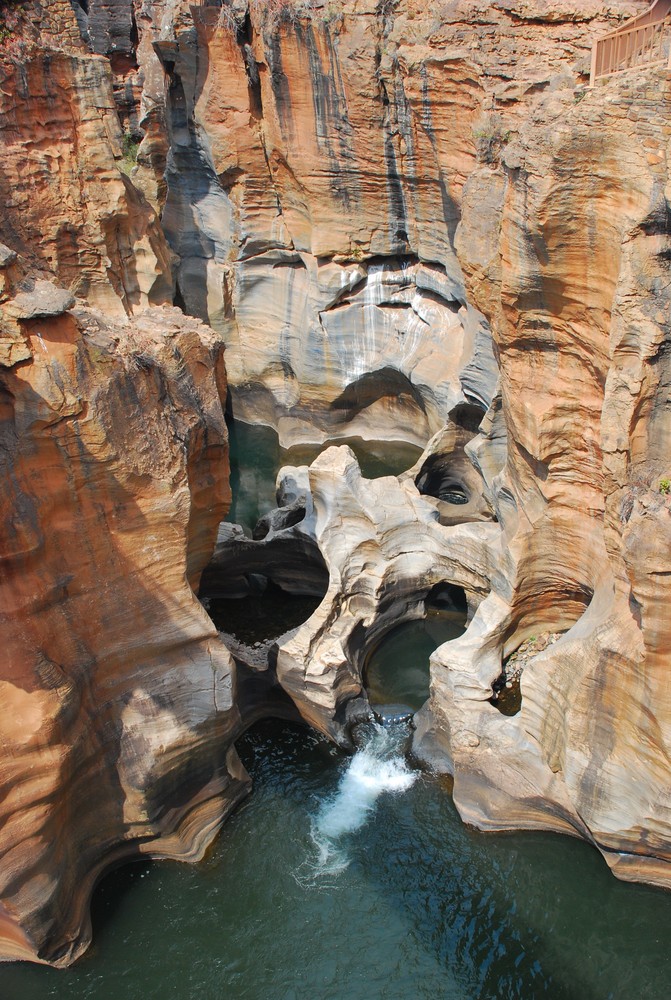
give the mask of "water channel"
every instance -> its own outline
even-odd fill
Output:
[[[387,634],[377,647],[371,651],[364,668],[366,685],[370,702],[374,705],[394,704],[400,706],[406,706],[413,712],[417,711],[429,697],[429,657],[438,646],[462,634],[465,628],[466,612],[431,609],[425,619],[403,623]]]
[[[451,800],[449,780],[422,769],[409,752],[411,729],[405,722],[359,726],[356,753],[348,755],[304,727],[272,720],[256,724],[238,743],[238,751],[254,782],[253,793],[229,820],[205,861],[195,866],[144,861],[110,874],[100,883],[93,900],[94,944],[81,961],[65,972],[17,963],[0,968],[1,1000],[308,1000],[537,1000],[666,1000],[671,980],[671,893],[615,881],[598,853],[582,842],[547,834],[490,835],[465,828]],[[423,622],[408,623],[388,634],[367,660],[366,676],[372,701],[419,707],[428,691],[428,658],[434,647],[464,629],[462,613],[435,611]],[[256,481],[267,491],[268,479]]]
[[[102,882],[94,897],[94,943],[89,953],[70,971],[13,965],[0,970],[3,1000],[190,1000],[194,998],[249,1000],[436,1000],[666,1000],[671,974],[669,939],[671,895],[615,881],[597,852],[581,842],[546,834],[486,835],[466,829],[457,817],[445,780],[413,768],[403,755],[404,727],[360,733],[361,748],[354,757],[344,755],[315,733],[283,722],[260,723],[239,742],[240,754],[254,781],[254,792],[227,823],[207,859],[198,866],[144,862],[113,873]]]

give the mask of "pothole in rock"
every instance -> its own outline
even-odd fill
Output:
[[[259,521],[274,510],[276,505],[276,477],[281,466],[309,464],[330,445],[348,445],[355,453],[364,477],[372,479],[390,475],[397,475],[412,467],[421,455],[421,448],[404,442],[378,442],[352,438],[333,440],[320,444],[295,446],[289,449],[282,449],[276,432],[271,427],[243,423],[229,418],[231,503],[228,521],[240,524],[249,537]]]
[[[415,481],[418,490],[422,495],[429,496],[447,503],[460,506],[469,504],[471,498],[467,488],[457,473],[460,463],[449,456],[436,455],[426,460]]]
[[[512,717],[520,712],[522,704],[522,697],[520,680],[526,664],[539,653],[556,642],[563,633],[559,632],[544,632],[536,636],[531,636],[522,643],[504,662],[502,672],[492,686],[494,695],[489,700],[504,716]]]
[[[462,404],[452,409],[444,429],[434,436],[418,471],[413,469],[415,485],[422,496],[433,498],[442,525],[447,526],[473,521],[493,519],[494,512],[487,500],[485,484],[482,476],[471,460],[467,450],[469,444],[475,437],[484,414],[481,408],[470,404]]]
[[[321,602],[322,597],[290,594],[272,582],[268,582],[264,591],[237,598],[224,598],[216,597],[206,598],[203,603],[216,627],[219,631],[233,636],[239,643],[252,649],[261,650],[287,633],[297,628],[309,619]]]
[[[427,701],[430,691],[430,656],[439,646],[463,634],[466,627],[466,598],[462,589],[448,584],[441,584],[434,589],[426,600],[426,616],[422,619],[405,622],[389,630],[367,654],[363,668],[363,677],[370,704],[377,716],[383,720],[411,716]]]
[[[427,611],[433,610],[445,612],[454,612],[463,617],[465,622],[468,609],[466,594],[462,587],[442,581],[433,587],[425,599],[425,607]]]
[[[461,487],[457,485],[451,485],[446,487],[442,487],[437,498],[444,502],[459,506],[460,505],[467,505],[469,502],[469,498]]]

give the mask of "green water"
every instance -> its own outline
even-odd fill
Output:
[[[417,711],[429,697],[429,659],[431,654],[439,645],[462,634],[465,628],[465,612],[431,610],[425,619],[403,623],[387,634],[368,657],[364,669],[366,686],[371,704],[399,704]]]
[[[463,827],[439,778],[417,771],[410,787],[394,793],[390,763],[365,752],[352,760],[309,731],[282,723],[259,723],[240,743],[240,753],[254,780],[255,792],[229,821],[208,858],[198,866],[143,863],[107,876],[94,897],[94,947],[73,969],[62,971],[13,964],[0,970],[2,1000],[36,1000],[42,998],[106,1000],[317,1000],[436,1000],[665,1000],[669,995],[671,894],[616,882],[597,853],[578,841],[542,834],[498,836],[479,834]],[[333,873],[323,863],[319,828],[336,813],[345,826],[337,841],[344,867]],[[370,807],[357,813],[357,781]]]
[[[94,945],[77,965],[63,972],[24,964],[0,966],[0,1000],[417,1000],[667,1000],[671,992],[671,894],[615,881],[598,853],[582,842],[544,834],[484,835],[465,828],[456,814],[446,780],[412,767],[406,756],[409,733],[405,727],[361,727],[357,754],[347,756],[314,732],[271,720],[257,725],[238,742],[239,753],[255,784],[253,794],[228,821],[206,860],[197,866],[144,862],[116,871],[102,881],[93,898]],[[392,631],[369,656],[365,678],[372,701],[420,706],[427,696],[428,658],[434,647],[463,631],[463,614],[440,612]],[[259,446],[254,428],[254,467],[236,487],[237,512],[249,527],[273,498],[275,469],[289,460]],[[289,612],[260,603],[243,608],[235,623],[247,641],[267,637],[285,623]],[[311,609],[295,606],[298,619]]]
[[[227,520],[241,524],[249,534],[260,517],[275,507],[275,484],[277,473],[282,466],[310,464],[329,444],[280,449],[277,433],[269,427],[232,421],[229,427],[232,503]],[[388,475],[397,475],[414,465],[421,453],[421,449],[401,442],[366,442],[358,438],[334,442],[349,445],[357,456],[364,476],[368,478],[377,478]]]

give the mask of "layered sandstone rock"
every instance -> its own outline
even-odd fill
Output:
[[[451,759],[457,804],[468,819],[486,827],[542,826],[575,831],[597,842],[619,874],[667,882],[669,827],[665,799],[669,722],[663,685],[665,527],[668,510],[658,482],[665,477],[666,404],[664,263],[666,163],[665,77],[652,73],[621,85],[611,84],[582,99],[590,34],[601,29],[596,5],[455,5],[440,30],[441,43],[460,42],[462,61],[466,27],[475,32],[468,65],[477,83],[454,85],[466,107],[451,108],[457,123],[443,141],[462,168],[451,169],[460,224],[453,239],[469,298],[493,323],[501,374],[501,397],[493,401],[484,435],[466,446],[487,484],[483,486],[501,524],[492,595],[483,603],[465,637],[437,657],[428,724]],[[331,172],[349,176],[353,193],[368,172],[359,168],[346,91],[313,104],[315,117],[328,108],[332,125],[291,132],[292,114],[305,111],[292,84],[302,71],[298,45],[288,29],[271,43],[260,28],[264,57],[256,56],[265,122],[273,110],[272,147],[280,189],[294,224],[297,273],[321,231],[305,207],[314,188],[329,218],[324,179],[327,150],[309,173],[312,137],[343,133],[354,153]],[[317,676],[306,713],[319,726],[360,690],[355,643],[328,654],[315,644],[312,622],[303,652],[290,657],[288,687],[297,693],[311,672]],[[532,662],[522,679],[523,705],[520,716],[505,720],[488,701],[503,661],[527,636],[543,629],[566,635]],[[408,11],[382,30],[388,46],[400,39],[394,68],[411,66],[405,97],[426,73],[424,25],[418,25],[410,55],[402,54],[413,34]],[[448,275],[455,266],[450,233],[439,251],[408,241],[419,258],[435,255]],[[337,64],[347,85],[345,46],[352,44],[347,11],[338,31]],[[373,183],[361,197],[375,219],[390,219],[389,205],[380,206]],[[327,230],[347,257],[342,231],[349,211],[345,205]],[[292,366],[276,373],[288,403],[296,406]],[[308,308],[286,322],[287,342],[310,321]],[[463,113],[471,125],[472,153],[460,149],[459,117]],[[304,26],[312,73],[323,51]],[[287,261],[285,248],[264,250],[277,270]],[[355,583],[339,581],[331,600],[347,600]],[[410,131],[402,131],[398,87],[393,114],[407,148]],[[285,298],[305,303],[309,287],[291,274],[300,291]],[[288,195],[296,175],[301,177],[300,205]],[[241,198],[248,173],[246,168],[235,178]],[[609,13],[621,16],[641,7],[623,5]],[[316,242],[340,266],[337,250]],[[380,252],[397,255],[393,240]],[[276,155],[284,126],[283,159]],[[411,219],[422,218],[415,200]],[[234,288],[245,284],[238,268]],[[351,631],[344,611],[344,636]],[[406,184],[409,172],[395,171]],[[424,159],[422,176],[432,176]]]
[[[0,683],[3,711],[0,720],[0,951],[4,958],[32,958],[66,965],[87,945],[90,935],[88,904],[93,885],[104,869],[136,855],[193,859],[199,857],[248,783],[231,744],[240,727],[232,660],[194,594],[230,497],[226,482],[227,438],[221,403],[226,390],[221,348],[201,324],[172,309],[149,311],[131,324],[114,326],[90,309],[55,309],[53,286],[42,306],[26,311],[20,294],[0,308],[3,334],[0,377],[2,490],[0,604],[3,657]]]
[[[123,161],[123,138],[113,94],[111,70],[107,60],[80,50],[71,39],[77,23],[52,11],[40,35],[28,39],[20,53],[0,47],[0,143],[3,150],[0,189],[3,206],[0,237],[41,275],[56,277],[59,283],[110,315],[123,315],[137,308],[173,302],[172,256],[154,210],[119,168]],[[63,34],[56,35],[59,23]]]
[[[420,615],[433,584],[448,582],[466,589],[472,617],[466,634],[434,655],[431,699],[418,720],[418,750],[455,774],[455,800],[464,818],[486,829],[535,827],[577,833],[598,845],[618,875],[670,885],[668,627],[667,605],[669,502],[659,483],[668,477],[668,80],[652,71],[584,93],[591,37],[647,4],[549,0],[458,0],[431,12],[414,0],[385,5],[357,0],[274,25],[258,3],[224,5],[94,0],[87,6],[34,1],[21,54],[2,49],[0,282],[4,511],[2,629],[7,652],[3,716],[2,955],[67,963],[87,941],[86,905],[92,884],[106,866],[138,852],[196,857],[246,785],[230,746],[240,726],[231,658],[193,595],[226,504],[221,350],[200,325],[166,309],[114,327],[89,310],[70,311],[73,294],[117,317],[174,298],[227,341],[234,411],[277,426],[285,443],[359,434],[433,443],[412,477],[367,482],[349,450],[331,450],[311,466],[303,522],[269,518],[267,538],[220,548],[218,567],[242,587],[253,572],[297,574],[281,564],[284,546],[299,541],[313,568],[328,569],[328,590],[317,613],[276,650],[277,676],[305,719],[345,744],[350,719],[366,709],[361,665],[367,649],[393,622]],[[507,719],[488,701],[507,656],[532,634],[563,634],[524,666],[521,712]],[[130,138],[144,136],[136,164],[124,164],[120,118]],[[456,486],[468,494],[469,510],[444,511],[445,495]],[[251,683],[240,701],[253,719],[255,690]]]
[[[500,282],[493,316],[501,368],[503,406],[509,441],[507,467],[494,482],[494,500],[503,528],[501,571],[466,634],[435,657],[430,725],[449,754],[455,777],[455,800],[464,818],[485,828],[538,827],[574,831],[597,843],[617,875],[670,885],[671,819],[664,789],[669,786],[668,646],[665,658],[669,523],[671,507],[659,484],[668,475],[667,260],[668,126],[664,110],[670,94],[666,75],[653,70],[595,90],[576,106],[551,98],[505,154],[500,204],[501,240],[491,242],[484,256],[498,260]],[[512,719],[501,716],[485,700],[503,660],[526,636],[546,630],[565,633],[562,639],[534,658],[523,671],[521,712]],[[469,251],[482,260],[482,232],[464,215],[459,247],[469,273]],[[492,283],[472,278],[472,294],[494,301]]]
[[[315,513],[314,533],[329,570],[329,588],[319,608],[288,642],[281,644],[277,658],[277,677],[307,721],[340,742],[348,743],[348,727],[357,712],[367,712],[362,673],[365,655],[391,626],[423,615],[426,599],[434,588],[446,582],[464,589],[472,613],[489,590],[492,568],[490,553],[500,530],[493,524],[466,524],[450,527],[441,525],[434,507],[421,497],[411,479],[400,482],[395,476],[366,481],[350,448],[328,448],[309,468],[309,489]]]
[[[109,58],[104,102],[109,102],[113,77],[117,107],[129,137],[145,136],[125,194],[128,232],[116,256],[106,245],[118,294],[126,308],[173,295],[168,256],[156,240],[140,190],[162,214],[163,228],[177,255],[177,300],[221,332],[227,341],[229,374],[237,416],[276,425],[284,444],[351,436],[406,438],[422,445],[442,424],[452,406],[476,399],[486,407],[492,399],[492,366],[485,321],[467,302],[454,241],[466,185],[480,157],[491,158],[544,91],[572,87],[584,76],[591,35],[641,8],[641,3],[596,4],[452,3],[432,16],[411,0],[391,7],[358,0],[334,10],[327,4],[304,4],[298,18],[277,20],[262,3],[227,2],[222,5],[94,0],[84,10],[75,4],[82,44]],[[470,360],[487,374],[473,386],[457,376]],[[59,280],[71,283],[73,275],[59,265]],[[73,50],[71,9],[66,47]]]
[[[138,7],[138,60],[145,79],[140,124],[147,130],[134,180],[164,210],[162,222],[178,257],[178,294],[190,312],[205,319],[226,338],[234,412],[244,420],[261,420],[277,427],[284,444],[342,436],[403,437],[423,444],[438,429],[452,407],[471,398],[470,388],[455,381],[455,358],[489,368],[486,335],[474,343],[473,332],[486,324],[467,302],[454,242],[468,180],[480,159],[492,160],[545,90],[573,89],[588,72],[590,37],[644,7],[643,2],[615,3],[451,3],[432,13],[412,0],[392,5],[360,0],[337,6],[317,3],[302,6],[298,17],[279,19],[263,3],[225,2],[220,8],[154,3]],[[492,381],[476,388],[476,398],[490,404]],[[473,211],[488,226],[488,205],[479,200]]]
[[[241,332],[238,346],[229,346],[227,362],[238,385],[233,397],[234,414],[249,421],[265,421],[277,427],[282,444],[357,436],[370,440],[398,440],[421,446],[442,426],[450,410],[468,398],[487,408],[495,383],[495,365],[483,317],[459,302],[460,292],[440,268],[405,259],[366,265],[317,265],[313,258],[307,258],[312,274],[298,256],[288,268],[292,276],[282,304],[275,276],[268,281],[268,254],[247,264],[237,286],[236,315],[255,336]]]
[[[452,143],[444,142],[445,121],[423,122],[420,95],[405,95],[403,73],[396,61],[380,66],[384,27],[373,6],[348,7],[331,23],[325,9],[294,25],[269,24],[256,4],[246,26],[207,8],[174,14],[172,34],[166,27],[167,9],[154,3],[138,21],[141,39],[158,39],[150,53],[143,40],[137,49],[146,71],[144,126],[147,132],[132,179],[157,201],[165,197],[163,224],[178,257],[178,294],[190,312],[207,320],[225,337],[234,411],[242,419],[264,421],[278,428],[283,445],[356,435],[405,439],[422,444],[440,427],[448,411],[471,394],[486,407],[491,399],[493,362],[483,318],[468,306],[451,240],[458,218],[458,195],[475,158],[472,129],[479,102],[478,88],[463,57],[446,60],[431,52],[432,115],[459,113],[448,125]],[[460,383],[459,372],[471,363],[482,377]],[[156,69],[156,51],[161,58],[165,83]],[[166,160],[165,181],[155,179]]]

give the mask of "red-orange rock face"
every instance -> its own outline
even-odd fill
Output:
[[[665,75],[652,70],[589,93],[580,103],[550,97],[502,156],[507,173],[493,187],[490,170],[481,170],[484,189],[501,191],[488,249],[481,224],[464,214],[459,243],[471,293],[493,317],[509,446],[506,469],[493,486],[503,530],[506,582],[483,604],[470,629],[471,643],[451,651],[451,675],[438,674],[433,707],[446,721],[455,772],[455,798],[464,817],[488,828],[534,826],[572,829],[594,838],[617,875],[670,885],[671,852],[665,792],[669,782],[668,646],[665,607],[667,600],[666,570],[671,507],[661,485],[668,472],[668,417],[666,247],[667,134],[664,111],[670,90]],[[474,672],[485,685],[494,680],[504,658],[527,636],[547,632],[566,632],[562,639],[532,659],[522,675],[522,710],[512,721],[469,699],[463,687]],[[478,174],[467,182],[477,200]],[[520,767],[529,783],[519,790]],[[480,635],[480,651],[474,656],[473,639]],[[479,268],[480,261],[490,261],[486,276]]]
[[[0,141],[3,150],[0,190],[3,206],[3,238],[39,271],[54,276],[78,296],[114,315],[121,315],[135,308],[172,302],[171,254],[153,209],[119,169],[122,159],[122,134],[112,92],[112,80],[108,60],[75,50],[53,51],[32,43],[20,59],[0,58]]]
[[[155,53],[147,53],[147,77],[154,101],[165,103],[167,128],[173,139],[166,174],[168,190],[163,216],[165,230],[180,259],[176,278],[188,310],[208,320],[225,337],[235,413],[246,419],[261,419],[278,427],[284,443],[327,436],[406,437],[424,440],[442,425],[442,414],[464,399],[455,363],[465,367],[474,354],[473,334],[482,318],[469,311],[451,239],[458,220],[461,188],[474,163],[473,124],[483,95],[467,53],[419,48],[387,50],[383,24],[370,3],[361,8],[346,5],[334,21],[324,12],[294,24],[269,24],[256,4],[246,36],[227,23],[214,8],[195,12],[191,26],[176,20],[174,40],[165,34],[156,46],[171,81],[166,95],[156,83]],[[343,420],[339,397],[361,374],[380,378],[357,421]],[[151,110],[136,179],[146,191],[157,190],[146,164],[158,148],[156,112]],[[397,396],[419,397],[415,406],[394,411]],[[390,383],[383,374],[391,367],[398,371],[403,383]],[[155,34],[161,8],[154,6],[155,26],[143,25]],[[450,352],[440,351],[440,339],[452,341]]]
[[[424,441],[454,413],[490,408],[478,437],[453,422],[432,447],[471,456],[476,522],[466,525],[419,499],[412,481],[373,487],[360,477],[352,456],[331,452],[307,476],[322,528],[335,526],[322,546],[331,573],[327,614],[307,622],[279,656],[280,676],[306,719],[337,738],[336,712],[361,696],[362,630],[384,627],[383,614],[417,612],[423,587],[450,576],[468,589],[474,615],[465,636],[434,656],[431,699],[419,719],[419,742],[455,773],[455,801],[464,818],[484,828],[547,828],[577,833],[598,845],[618,875],[671,885],[668,555],[671,529],[668,312],[669,84],[664,71],[649,70],[584,93],[592,37],[647,7],[645,0],[604,5],[593,0],[455,0],[434,11],[412,0],[386,5],[356,0],[271,24],[261,2],[200,7],[184,2],[99,0],[77,14],[62,0],[45,8],[34,0],[24,59],[0,62],[0,191],[6,210],[0,222],[0,346],[3,479],[0,602],[5,661],[0,722],[0,955],[66,963],[86,945],[88,893],[103,867],[133,853],[196,857],[246,785],[230,746],[240,727],[231,659],[193,594],[227,502],[221,343],[225,343],[235,413],[276,426],[285,442],[351,434]],[[525,662],[519,714],[506,718],[488,701],[510,654],[539,633],[545,637]],[[145,129],[136,167],[125,161],[117,108],[126,127]],[[358,524],[376,561],[361,564],[354,535],[339,537],[348,520]],[[212,328],[170,310],[138,310],[173,300]]]
[[[338,436],[423,438],[439,429],[445,412],[465,399],[453,366],[456,358],[466,365],[477,355],[471,335],[481,318],[468,306],[454,240],[464,207],[484,225],[500,200],[502,174],[492,169],[490,197],[483,204],[481,184],[472,196],[466,184],[481,158],[493,160],[546,90],[571,89],[588,69],[590,37],[643,6],[639,3],[612,4],[605,19],[601,4],[452,3],[435,13],[409,1],[384,12],[373,0],[337,5],[314,3],[308,15],[275,21],[263,3],[252,3],[245,21],[245,4],[224,4],[222,9],[144,4],[138,18],[147,134],[133,179],[162,210],[165,231],[180,260],[176,271],[179,293],[189,309],[224,335],[234,411],[241,419],[265,421],[277,427],[284,443]],[[365,371],[367,404],[354,420],[342,420],[341,394]],[[406,283],[388,292],[377,276],[381,261],[408,267]],[[489,403],[494,383],[488,377],[474,394]],[[418,404],[395,411],[395,398],[415,394]],[[403,382],[390,383],[383,373],[393,367]],[[352,364],[352,343],[361,364]]]
[[[108,865],[139,853],[191,859],[200,855],[232,805],[246,789],[245,777],[230,746],[238,725],[232,660],[193,593],[228,503],[226,430],[220,403],[226,384],[220,348],[202,326],[174,310],[154,310],[127,326],[111,327],[98,315],[86,310],[17,323],[28,357],[3,369],[0,382],[3,479],[0,599],[3,646],[1,743],[0,949],[5,956],[67,963],[88,941],[88,900],[94,881]]]

